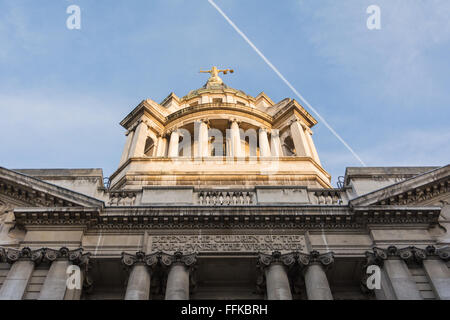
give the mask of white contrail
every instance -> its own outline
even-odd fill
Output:
[[[309,109],[313,111],[320,120],[335,136],[353,155],[363,166],[366,166],[362,160],[355,152],[343,139],[313,107],[309,103],[291,84],[278,70],[247,37],[230,19],[213,0],[207,0],[226,20],[235,30],[254,50],[266,63],[280,78]]]

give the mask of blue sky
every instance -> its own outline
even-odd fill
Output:
[[[255,96],[262,90],[276,101],[295,95],[239,36],[206,0],[69,0],[0,0],[0,165],[9,168],[103,168],[106,177],[117,168],[125,139],[124,130],[118,124],[142,99],[149,98],[159,102],[172,91],[180,96],[203,85],[207,76],[199,74],[198,70],[212,65],[235,68],[236,72],[223,78],[227,84]],[[218,4],[298,90],[322,115],[369,166],[401,166],[444,165],[450,163],[450,0],[293,0],[279,1],[243,0],[215,0]],[[323,166],[333,177],[333,183],[350,166],[361,166],[354,157],[320,122],[314,129],[314,138]],[[366,28],[366,7],[375,3],[381,7],[381,30],[371,31]],[[81,30],[67,30],[66,25],[66,7],[76,3],[81,9]]]

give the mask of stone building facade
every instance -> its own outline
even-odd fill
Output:
[[[348,168],[339,188],[332,188],[330,176],[322,166],[310,130],[317,122],[297,101],[287,98],[275,104],[264,92],[254,97],[225,85],[213,68],[207,84],[181,98],[172,93],[159,104],[149,99],[143,101],[121,121],[127,137],[118,168],[106,182],[100,169],[46,169],[12,170],[0,167],[0,299],[279,299],[450,299],[450,185],[450,167],[396,167]],[[369,266],[378,266],[380,271],[380,288],[368,288]],[[68,276],[75,275],[78,269],[82,286],[68,286]]]

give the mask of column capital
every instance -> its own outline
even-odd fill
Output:
[[[176,263],[181,264],[182,264],[187,267],[191,267],[195,265],[197,261],[197,253],[185,254],[184,254],[180,251],[178,251],[173,254],[161,253],[160,256],[161,262],[164,266],[168,267]]]
[[[293,252],[292,253],[282,254],[279,251],[275,251],[271,254],[269,254],[259,253],[258,261],[258,265],[263,268],[270,266],[272,263],[276,263],[281,264],[285,266],[291,266],[295,263],[297,254]]]
[[[388,259],[388,253],[386,249],[378,248],[379,247],[376,247],[372,248],[372,253],[371,251],[367,251],[365,252],[366,260],[366,266],[373,265],[383,266],[384,260]]]
[[[438,257],[446,262],[450,260],[450,246],[443,247],[439,248],[437,248],[433,246],[427,246],[425,250],[428,256],[433,256],[433,255]]]
[[[10,248],[8,249],[0,248],[0,261],[5,261],[11,264],[21,259],[26,260],[28,259],[33,262],[37,265],[44,261],[50,263],[58,259],[62,258],[66,258],[74,264],[79,265],[83,265],[87,264],[91,253],[82,253],[83,249],[81,248],[73,250],[63,247],[59,249],[43,248],[32,250],[27,247],[20,250]]]
[[[297,258],[298,262],[301,266],[308,266],[314,264],[319,264],[325,267],[330,266],[334,261],[334,254],[333,252],[329,252],[322,254],[315,250],[314,250],[309,253],[310,254],[299,253]]]
[[[139,251],[134,254],[130,254],[125,252],[122,252],[122,263],[127,267],[131,267],[135,264],[141,262],[139,263],[143,263],[149,267],[153,267],[158,263],[159,257],[159,253],[147,254],[141,251]]]

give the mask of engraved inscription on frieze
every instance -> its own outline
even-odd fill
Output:
[[[193,252],[262,252],[283,251],[305,251],[305,238],[301,235],[169,235],[165,236],[151,236],[150,251],[172,251]]]

